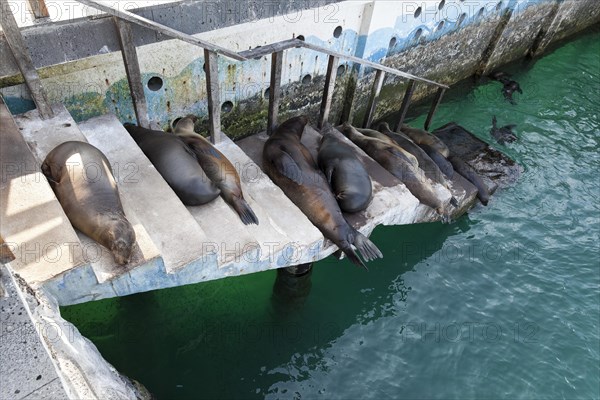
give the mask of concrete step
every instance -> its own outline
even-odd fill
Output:
[[[161,254],[136,214],[140,211],[133,201],[130,188],[122,184],[119,174],[122,168],[111,156],[105,153],[111,164],[119,185],[119,192],[125,213],[132,224],[136,233],[137,245],[132,261],[126,266],[117,266],[110,252],[82,233],[76,232],[82,247],[82,254],[87,263],[92,264],[92,275],[82,272],[76,278],[50,282],[46,282],[45,286],[56,296],[61,304],[87,301],[102,297],[118,295],[124,293],[120,288],[129,285],[118,280],[128,279],[148,269],[164,270]],[[61,105],[53,106],[55,117],[49,120],[41,120],[36,110],[14,117],[21,133],[33,151],[39,163],[43,161],[48,153],[58,145],[64,142],[73,140],[86,142],[86,139],[66,109]],[[77,290],[65,290],[66,285],[77,286]]]
[[[216,256],[204,244],[210,241],[205,231],[198,225],[193,217],[134,141],[115,115],[103,115],[78,124],[81,130],[90,143],[102,150],[116,167],[120,186],[123,190],[125,201],[136,210],[136,214],[158,247],[164,261],[167,274],[199,260],[207,267],[216,263]]]
[[[63,211],[46,179],[40,171],[39,164],[27,145],[4,102],[0,99],[0,150],[1,170],[0,193],[1,212],[0,219],[0,233],[6,242],[6,246],[16,257],[11,263],[12,269],[31,285],[36,286],[51,279],[59,279],[65,275],[75,275],[85,270],[84,275],[93,275],[90,264],[84,259],[80,243],[75,232]]]
[[[248,225],[247,229],[260,244],[260,259],[258,265],[252,267],[262,269],[279,267],[292,264],[302,264],[317,260],[317,255],[322,249],[324,239],[320,232],[308,219],[262,171],[260,167],[234,142],[226,137],[216,146],[235,166],[241,179],[244,195],[259,219],[259,225]]]

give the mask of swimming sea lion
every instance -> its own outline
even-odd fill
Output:
[[[335,243],[348,257],[355,264],[365,267],[352,246],[356,247],[365,260],[369,261],[382,256],[381,252],[370,240],[355,229],[346,221],[330,188],[324,175],[318,168],[309,151],[301,142],[302,133],[309,120],[306,116],[298,116],[290,119],[281,124],[265,143],[263,153],[263,168],[268,175],[323,234],[328,239]]]
[[[452,164],[455,170],[466,179],[469,181],[477,188],[478,192],[477,196],[483,205],[487,206],[490,198],[490,194],[487,187],[477,172],[472,167],[457,156],[451,155],[448,159]]]
[[[244,224],[258,224],[258,219],[249,205],[244,199],[239,176],[233,164],[217,149],[205,138],[194,131],[194,122],[192,117],[186,117],[179,120],[175,126],[174,132],[192,151],[195,155],[198,162],[208,177],[220,190],[220,195],[236,212]]]
[[[372,198],[372,183],[369,175],[364,166],[352,148],[334,136],[332,132],[333,128],[328,124],[321,132],[323,136],[319,147],[317,161],[320,168],[323,172],[332,189],[338,203],[342,211],[352,213],[366,209]]]
[[[422,203],[431,207],[437,211],[439,215],[444,215],[445,207],[443,203],[435,193],[429,181],[420,169],[407,162],[403,154],[399,151],[397,145],[393,145],[378,139],[366,136],[361,133],[348,123],[345,123],[338,129],[355,144],[392,174],[405,184],[409,191]]]
[[[74,227],[110,250],[119,265],[127,264],[131,258],[136,241],[134,229],[126,217],[121,203],[116,182],[109,162],[103,153],[95,147],[85,142],[70,141],[61,144],[52,150],[46,157],[41,167],[43,173],[47,178],[69,220]]]
[[[401,132],[405,134],[414,142],[420,145],[427,145],[433,148],[445,157],[448,157],[450,153],[448,147],[438,138],[432,134],[425,130],[411,127],[406,124],[402,124],[401,128]]]
[[[523,92],[520,87],[519,83],[511,79],[509,75],[503,72],[497,72],[489,76],[490,78],[498,81],[502,83],[503,85],[502,91],[504,98],[512,104],[515,105],[517,104],[513,98],[513,93],[516,92],[523,94]]]
[[[496,116],[493,116],[492,121],[493,126],[489,133],[494,137],[499,144],[505,144],[506,142],[511,143],[519,139],[517,137],[511,130],[517,126],[513,124],[504,126],[500,128],[497,127],[497,121]]]
[[[125,127],[141,149],[150,160],[157,170],[185,205],[194,206],[205,204],[219,196],[220,191],[204,172],[197,160],[195,155],[180,138],[174,135],[126,124]]]

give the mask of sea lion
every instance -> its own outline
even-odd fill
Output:
[[[131,224],[127,219],[123,210],[116,182],[109,162],[103,153],[95,147],[88,143],[75,141],[68,141],[57,146],[46,156],[41,168],[69,220],[74,227],[111,251],[117,264],[122,265],[129,263],[136,241],[135,233]]]
[[[400,145],[400,144],[390,137],[378,131],[370,129],[362,128],[354,128],[359,132],[366,136],[378,139],[391,145],[396,146],[400,153],[413,167],[417,168],[421,167],[418,157],[411,152]]]
[[[393,132],[385,121],[378,126],[378,131],[370,131],[373,132],[378,132],[379,136],[383,136],[388,138],[407,151],[416,157],[419,166],[432,181],[439,183],[449,189],[449,185],[438,165],[429,157],[427,153],[407,136],[401,132]],[[365,134],[364,130],[358,130],[362,133]],[[371,134],[365,133],[369,136]]]
[[[420,144],[419,147],[423,149],[425,152],[440,169],[447,178],[452,179],[454,175],[454,169],[452,165],[445,156],[440,153],[434,148],[426,144]]]
[[[443,203],[435,193],[429,181],[421,170],[415,167],[407,161],[402,153],[398,151],[398,146],[390,144],[379,139],[366,136],[361,133],[348,123],[344,123],[339,129],[347,137],[393,175],[403,182],[411,193],[422,203],[433,208],[439,215],[444,215],[445,211],[445,207]]]
[[[194,206],[205,204],[213,200],[219,195],[220,191],[204,172],[197,160],[195,155],[180,138],[174,135],[131,125],[124,126],[161,175],[185,205]]]
[[[504,85],[501,90],[505,99],[511,103],[511,104],[515,105],[517,104],[513,98],[513,93],[516,92],[523,94],[523,92],[520,87],[519,83],[511,79],[509,75],[503,72],[497,72],[490,75],[490,78],[500,82]]]
[[[189,116],[181,119],[175,125],[174,132],[192,151],[201,167],[212,182],[219,188],[221,197],[235,210],[244,224],[254,224],[258,225],[258,219],[253,211],[243,196],[240,178],[233,164],[217,149],[205,138],[194,131],[194,118]]]
[[[405,134],[414,142],[420,145],[427,145],[431,147],[437,151],[445,157],[448,157],[450,153],[448,147],[438,138],[429,132],[421,129],[411,127],[406,124],[402,124],[401,128],[401,132]]]
[[[372,198],[372,183],[368,172],[351,147],[340,140],[332,133],[333,129],[330,125],[326,125],[321,132],[323,136],[319,147],[317,161],[319,167],[324,174],[332,189],[338,203],[343,212],[353,213],[361,211],[367,208]]]
[[[353,244],[367,262],[383,255],[370,240],[355,229],[346,221],[330,188],[325,177],[316,164],[307,148],[301,142],[301,137],[309,119],[305,116],[298,116],[290,119],[281,124],[265,143],[263,153],[263,167],[268,176],[277,184],[292,201],[326,237],[338,246],[354,264],[367,268],[352,247]]]
[[[490,194],[487,187],[477,172],[472,167],[457,156],[451,155],[448,159],[451,163],[456,171],[462,176],[473,184],[477,188],[478,192],[477,196],[483,205],[487,206],[490,198]]]
[[[490,132],[491,134],[496,140],[499,144],[505,144],[506,142],[511,143],[519,139],[517,137],[511,130],[517,126],[513,124],[504,126],[500,128],[497,127],[497,121],[496,116],[493,116],[492,121],[493,126]]]

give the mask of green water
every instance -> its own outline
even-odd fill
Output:
[[[310,294],[301,307],[272,301],[272,290],[276,275],[273,271],[65,308],[61,310],[119,371],[142,382],[160,399],[225,398],[336,398],[347,399],[370,398],[507,398],[600,398],[600,260],[600,155],[600,33],[596,30],[564,45],[530,66],[516,65],[507,67],[524,90],[513,107],[503,100],[498,82],[485,82],[478,86],[460,85],[448,94],[434,121],[437,126],[453,119],[490,143],[489,130],[493,113],[501,124],[515,123],[520,141],[502,149],[526,168],[516,186],[498,192],[487,208],[478,207],[452,225],[432,224],[378,228],[371,237],[386,257],[370,264],[368,273],[347,263],[328,259],[315,265]]]

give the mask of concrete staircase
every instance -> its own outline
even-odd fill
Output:
[[[16,258],[11,264],[13,270],[34,287],[43,286],[63,305],[194,283],[306,263],[325,258],[336,250],[309,221],[306,217],[263,172],[260,165],[266,134],[255,135],[235,143],[226,138],[216,146],[238,169],[246,199],[259,218],[260,225],[245,226],[236,214],[220,197],[205,206],[185,207],[113,114],[105,115],[77,124],[62,105],[54,106],[55,118],[41,121],[36,109],[13,119],[3,102],[0,106],[2,121],[2,216],[1,233]],[[83,234],[73,229],[39,167],[49,151],[59,144],[70,140],[86,141],[100,149],[111,163],[125,211],[136,232],[138,248],[133,262],[126,266],[117,266],[108,251]],[[361,151],[352,145],[367,167],[374,181],[374,199],[366,211],[346,216],[356,228],[368,235],[377,225],[406,224],[437,220],[437,215],[429,208],[420,204],[404,185]],[[471,205],[475,199],[474,188],[455,183],[451,192],[462,205]],[[302,140],[315,157],[320,133],[308,127]],[[34,258],[30,248],[46,251]],[[444,189],[442,196],[450,197],[451,193]]]

